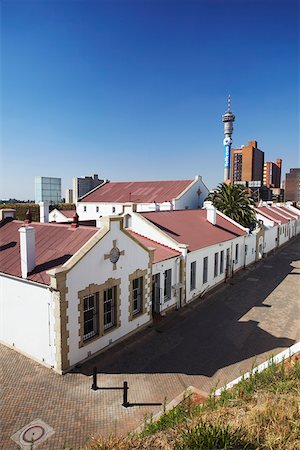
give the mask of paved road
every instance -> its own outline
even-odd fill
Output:
[[[4,346],[0,346],[3,371],[4,389],[1,412],[4,434],[0,448],[7,450],[18,448],[10,438],[15,432],[36,418],[40,418],[54,429],[54,433],[40,449],[59,449],[65,444],[77,449],[84,444],[89,435],[116,433],[120,434],[132,430],[143,422],[145,413],[155,413],[161,408],[157,406],[134,406],[126,409],[121,406],[123,392],[114,390],[95,391],[90,390],[92,367],[97,366],[99,373],[99,383],[106,387],[120,386],[126,379],[129,384],[129,401],[133,403],[150,403],[170,401],[187,387],[192,385],[208,393],[215,386],[222,386],[265,359],[300,340],[300,239],[298,238],[270,257],[235,276],[230,283],[222,285],[219,289],[202,300],[196,301],[179,311],[170,313],[159,323],[131,337],[68,374],[62,377]]]

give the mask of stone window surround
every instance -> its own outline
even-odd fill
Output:
[[[78,331],[80,339],[79,344],[79,348],[86,346],[120,327],[121,325],[121,279],[109,278],[105,283],[98,285],[93,283],[84,289],[78,292],[78,296],[79,300],[78,309],[79,315],[78,317],[79,329]],[[95,294],[98,293],[99,297],[98,323],[99,327],[98,334],[90,339],[83,341],[84,333],[84,315],[83,313],[84,297]],[[111,288],[115,287],[116,286],[117,290],[115,308],[115,326],[112,327],[104,331],[104,291]]]
[[[128,280],[129,278],[129,319],[127,320],[131,321],[138,317],[146,312],[146,291],[147,273],[147,269],[141,270],[142,269],[138,269],[133,272],[133,273],[129,275]],[[142,277],[143,281],[142,303],[140,312],[136,314],[133,314],[133,280]]]

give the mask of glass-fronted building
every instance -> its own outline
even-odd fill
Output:
[[[56,203],[61,202],[61,178],[46,177],[36,176],[35,179],[35,203],[43,202]]]

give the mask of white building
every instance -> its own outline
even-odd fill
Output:
[[[104,218],[101,228],[79,226],[73,222],[71,226],[42,223],[25,223],[13,220],[10,211],[2,211],[3,218],[1,223],[0,284],[0,301],[1,309],[0,338],[1,342],[52,368],[62,374],[74,365],[149,323],[152,319],[152,303],[151,299],[152,265],[178,256],[178,252],[154,242],[152,247],[145,246],[131,234],[122,228],[122,217]]]
[[[56,208],[53,209],[53,210],[49,212],[49,222],[66,223],[71,223],[73,220],[74,214],[76,214],[76,211],[74,210],[59,210]]]
[[[292,211],[287,205],[262,203],[262,204],[255,208],[256,216],[257,220],[262,222],[264,226],[264,235],[263,254],[267,254],[271,251],[286,243],[300,232],[300,215],[296,212],[300,210]]]
[[[124,204],[129,202],[137,205],[137,211],[156,211],[201,208],[205,199],[210,192],[203,182],[201,176],[196,176],[194,180],[183,180],[136,182],[108,182],[98,187],[80,199],[77,203],[77,211],[80,221],[88,221],[93,220],[96,222],[102,216],[122,214]]]
[[[153,300],[156,305],[160,304],[160,309],[156,306],[155,311],[160,312],[170,306],[176,305],[179,307],[199,296],[221,283],[235,272],[255,261],[256,257],[256,236],[249,233],[248,229],[244,228],[218,211],[212,206],[211,202],[205,202],[205,209],[150,212],[136,212],[132,205],[125,205],[123,213],[124,219],[124,225],[130,232],[134,232],[137,239],[143,239],[147,238],[173,249],[181,253],[181,258],[177,258],[173,261],[168,260],[169,267],[164,264],[153,265]],[[171,295],[166,292],[166,283],[170,277]],[[159,297],[154,297],[154,290]]]

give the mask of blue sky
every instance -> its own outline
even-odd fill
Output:
[[[21,199],[34,198],[34,175],[61,177],[63,189],[71,186],[72,177],[96,173],[111,180],[191,179],[199,173],[209,188],[215,187],[223,179],[223,127],[221,116],[226,110],[227,95],[231,94],[233,111],[236,116],[232,147],[237,147],[255,138],[267,161],[282,157],[284,172],[299,165],[299,6],[298,0],[205,0],[191,1],[133,0],[80,1],[2,0],[2,132],[0,198],[16,197]]]

